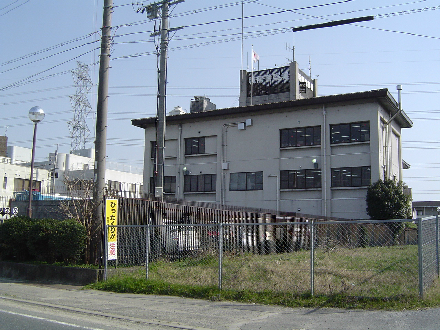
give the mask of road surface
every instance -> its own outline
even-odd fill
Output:
[[[287,308],[252,304],[200,300],[166,296],[122,294],[82,289],[76,286],[36,284],[0,279],[0,330],[22,329],[101,329],[105,330],[134,329],[185,329],[246,330],[265,329],[276,330],[287,329],[291,330],[366,329],[390,329],[397,330],[430,329],[440,329],[440,308],[398,312],[386,311],[366,311],[358,310]]]

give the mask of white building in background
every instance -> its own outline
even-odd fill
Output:
[[[60,194],[67,194],[66,182],[82,180],[91,181],[94,177],[94,161],[95,149],[88,149],[76,150],[69,154],[63,153],[49,153],[49,161],[37,163],[37,166],[44,168],[50,171],[50,188],[51,193]],[[142,186],[143,182],[142,169],[130,165],[108,162],[106,162],[106,183],[107,187],[118,194],[123,197],[132,197],[137,198],[142,196]]]
[[[364,92],[317,97],[317,83],[298,69],[296,63],[292,63],[289,67],[253,72],[254,82],[250,73],[242,72],[240,107],[167,116],[164,175],[164,193],[177,198],[193,201],[207,201],[227,205],[242,206],[350,219],[367,219],[365,202],[367,187],[370,183],[387,177],[399,180],[403,179],[401,140],[402,128],[412,128],[412,123],[386,88]],[[144,184],[147,192],[154,193],[155,156],[156,144],[156,117],[132,120],[133,125],[145,129]]]
[[[66,180],[93,180],[94,174],[94,149],[76,150],[74,154],[56,153],[51,153],[47,161],[41,162],[35,162],[33,182],[33,189],[36,193],[40,193],[43,199],[55,196],[64,196],[68,194],[65,184]],[[7,137],[0,137],[0,208],[7,207],[10,199],[20,194],[23,198],[28,198],[30,173],[31,149],[13,146],[7,146]],[[142,189],[142,169],[127,165],[108,162],[106,173],[106,182],[109,188],[113,191],[117,191],[120,196],[131,197],[140,197]]]

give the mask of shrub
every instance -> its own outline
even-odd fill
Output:
[[[73,220],[66,220],[62,221],[50,219],[46,219],[32,220],[28,218],[15,217],[6,221],[0,225],[0,254],[2,259],[22,261],[39,261],[51,263],[55,262],[74,263],[78,261],[85,247],[86,241],[86,230],[84,226]]]
[[[27,233],[27,244],[29,251],[32,260],[41,261],[51,263],[55,262],[56,260],[57,251],[50,246],[51,241],[56,232],[57,223],[58,221],[51,219],[40,219],[38,220],[34,220],[30,225],[30,227]]]
[[[30,256],[29,251],[27,245],[27,241],[28,233],[30,226],[32,220],[27,217],[14,217],[4,221],[4,223],[0,225],[0,255],[2,259],[10,260],[14,260],[21,261],[28,260]]]
[[[59,222],[56,227],[56,232],[51,236],[50,247],[55,251],[57,251],[57,258],[61,261],[71,263],[76,263],[80,259],[81,255],[85,248],[87,235],[86,232],[86,228],[75,220],[64,220],[66,221]]]

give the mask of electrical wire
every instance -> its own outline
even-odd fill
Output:
[[[14,10],[17,9],[30,1],[31,0],[28,0],[23,3],[15,7],[0,15],[0,17],[4,16]],[[2,10],[12,5],[13,3],[10,3],[12,4],[6,6],[1,9],[0,10]],[[16,2],[18,1],[13,2],[15,3]]]

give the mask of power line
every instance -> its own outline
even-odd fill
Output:
[[[31,0],[28,0],[23,3],[15,7],[0,15],[0,17],[5,15],[16,9],[17,9],[30,1]],[[12,4],[18,2],[16,1],[12,3],[11,4],[6,6],[1,9],[0,10],[2,10],[12,5]]]

